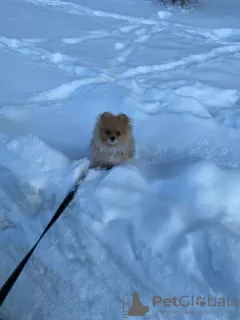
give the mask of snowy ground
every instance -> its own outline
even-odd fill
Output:
[[[73,202],[58,222],[44,238],[0,310],[1,320],[84,320],[123,319],[120,297],[135,290],[139,292],[142,302],[150,307],[147,319],[208,320],[239,319],[239,307],[207,308],[203,311],[182,308],[177,314],[163,314],[170,309],[164,307],[159,314],[151,304],[152,296],[206,296],[240,298],[240,168],[240,80],[240,6],[237,0],[224,1],[212,0],[189,12],[175,8],[168,8],[145,1],[111,0],[1,0],[0,27],[0,129],[0,286],[4,282],[41,233],[59,204],[89,160],[89,141],[96,116],[102,111],[125,112],[133,119],[138,158],[127,165],[115,168],[108,172],[90,171]]]

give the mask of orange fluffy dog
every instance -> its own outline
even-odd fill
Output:
[[[109,112],[105,112],[100,115],[96,122],[91,143],[91,152],[92,160],[91,167],[96,168],[110,168],[116,165],[124,163],[129,159],[133,158],[135,154],[135,144],[132,132],[132,125],[130,120],[127,115],[122,113],[115,115]]]

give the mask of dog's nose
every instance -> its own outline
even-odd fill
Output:
[[[110,140],[113,142],[115,139],[115,137],[113,136],[111,136]]]

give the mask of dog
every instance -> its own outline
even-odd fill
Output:
[[[135,154],[135,141],[133,135],[132,128],[132,124],[130,118],[126,114],[122,113],[115,115],[110,112],[104,112],[98,117],[93,131],[93,135],[91,141],[91,168],[102,168],[109,169],[114,166],[119,165],[125,163],[130,159],[134,158]]]
[[[149,311],[149,307],[142,304],[142,303],[139,297],[139,293],[137,292],[133,292],[132,295],[132,304],[128,312],[128,315],[131,316],[145,316]]]

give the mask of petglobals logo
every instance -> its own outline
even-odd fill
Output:
[[[240,301],[236,298],[231,297],[229,296],[225,297],[203,296],[186,296],[188,295],[178,296],[166,297],[154,295],[145,301],[140,296],[138,292],[132,292],[131,294],[127,294],[120,298],[122,306],[122,318],[135,317],[149,317],[155,314],[166,314],[170,315],[183,314],[189,314],[218,313],[220,314],[232,312],[238,307],[240,307]]]
[[[157,306],[172,307],[220,307],[224,308],[229,307],[239,307],[240,303],[237,298],[233,298],[228,296],[225,298],[221,297],[219,298],[208,295],[209,296],[181,296],[179,297],[175,296],[171,297],[153,296],[152,301],[152,305],[153,307]]]

